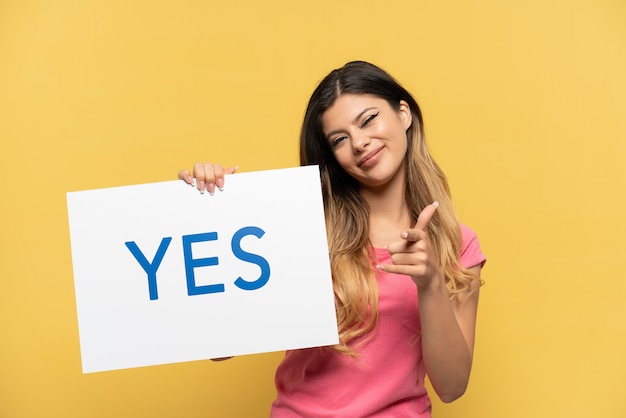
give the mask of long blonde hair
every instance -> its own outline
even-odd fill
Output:
[[[378,315],[378,292],[371,259],[373,255],[369,235],[369,207],[359,193],[359,185],[337,162],[324,135],[321,120],[323,114],[341,94],[369,94],[385,99],[396,112],[402,100],[409,104],[413,119],[411,127],[407,130],[408,148],[405,158],[406,174],[405,200],[415,220],[425,206],[436,200],[441,204],[427,227],[431,245],[445,276],[446,286],[451,297],[470,288],[471,281],[477,279],[469,271],[461,266],[459,261],[461,241],[460,225],[454,210],[446,177],[429,153],[425,141],[421,111],[415,99],[390,75],[375,65],[361,61],[355,61],[333,71],[321,81],[310,98],[300,136],[300,165],[318,164],[320,168],[332,275],[336,306],[340,343],[335,349],[341,352],[353,354],[353,349],[348,344],[355,339],[365,336],[375,327]]]

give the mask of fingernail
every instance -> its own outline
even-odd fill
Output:
[[[384,265],[380,264],[378,264],[377,263],[376,268],[379,270],[383,271],[385,270]]]
[[[431,204],[436,208],[439,206],[439,202],[437,201],[435,201]]]
[[[220,191],[223,191],[224,181],[224,180],[220,178],[216,182],[217,186]]]
[[[402,232],[401,237],[401,238],[406,239],[408,237],[408,233],[409,232],[406,231]]]
[[[209,183],[207,187],[207,189],[210,195],[212,196],[214,195],[215,185],[214,183]]]
[[[237,166],[235,166],[233,170],[235,170],[233,172],[237,171],[239,168],[238,164]]]

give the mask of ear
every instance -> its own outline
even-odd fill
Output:
[[[412,113],[410,108],[407,102],[403,100],[401,100],[399,110],[398,109],[399,116],[404,125],[405,130],[406,130],[411,126],[412,122]]]

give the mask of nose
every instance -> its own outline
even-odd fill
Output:
[[[365,134],[364,134],[353,136],[353,138],[352,143],[353,151],[356,155],[366,150],[370,143],[371,142],[369,136]]]

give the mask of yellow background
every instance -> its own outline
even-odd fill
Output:
[[[273,373],[282,353],[247,356],[220,363],[204,361],[84,375],[81,370],[65,197],[69,191],[169,180],[197,160],[219,161],[246,171],[297,166],[297,135],[308,96],[326,72],[352,59],[366,59],[383,66],[405,84],[422,105],[432,151],[447,173],[462,220],[477,231],[489,260],[484,273],[473,376],[466,396],[450,406],[435,402],[436,417],[626,417],[626,325],[624,255],[626,248],[626,4],[623,0],[437,1],[239,1],[70,1],[0,0],[0,189],[2,193],[0,243],[0,418],[43,417],[264,417],[274,396]]]

